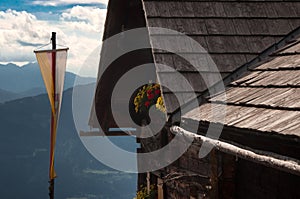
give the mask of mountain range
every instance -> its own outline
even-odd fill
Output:
[[[49,113],[50,113],[48,97],[45,93],[34,97],[29,97],[11,101],[0,104],[0,121],[1,126],[0,141],[0,156],[1,162],[0,177],[1,175],[0,186],[1,198],[11,199],[20,198],[26,198],[39,199],[48,197],[48,173],[49,151]],[[60,120],[58,129],[56,153],[56,170],[58,177],[55,182],[55,192],[56,198],[63,199],[73,199],[77,198],[96,199],[108,198],[113,199],[129,199],[133,198],[136,190],[136,174],[125,173],[114,170],[104,165],[89,154],[82,143],[75,128],[72,113],[72,89],[68,89],[64,93]],[[119,145],[129,151],[135,151],[135,140],[130,137],[116,137],[112,139],[115,144]]]
[[[21,198],[28,198],[35,199],[48,198],[49,139],[50,117],[50,111],[49,102],[38,68],[36,64],[30,64],[20,68],[16,65],[0,65],[0,92],[8,101],[0,103],[0,155],[1,165],[0,174],[1,178],[0,183],[0,192],[1,198],[10,199]],[[73,85],[76,75],[71,73],[67,73],[60,119],[58,128],[56,148],[55,166],[58,177],[55,180],[55,198],[62,199],[132,199],[135,195],[137,183],[137,175],[133,174],[117,171],[106,166],[94,158],[87,150],[82,143],[75,127],[72,111],[72,101]],[[110,138],[115,144],[128,151],[136,151],[135,139],[129,137],[116,137]],[[95,84],[86,84],[81,86],[83,90],[93,89]],[[92,78],[81,78],[81,84],[88,83],[96,80]],[[24,93],[30,97],[20,98]],[[40,91],[45,94],[39,94]]]
[[[25,97],[30,96],[38,95],[39,94],[46,93],[43,80],[40,71],[39,67],[37,63],[29,63],[21,67],[11,63],[4,65],[0,64],[0,103],[3,102]],[[70,72],[66,72],[65,76],[65,80],[64,89],[73,88],[75,80],[79,84],[87,84],[95,82],[95,78],[87,77],[81,77],[74,74]]]

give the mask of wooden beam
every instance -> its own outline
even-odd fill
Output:
[[[204,143],[204,142],[212,146],[218,150],[225,153],[233,155],[251,161],[261,164],[268,167],[274,168],[280,170],[300,176],[300,161],[286,156],[284,156],[270,152],[252,149],[247,147],[235,146],[237,145],[227,143],[222,141],[213,139],[200,135],[187,131],[177,126],[172,126],[170,129],[172,133],[177,134],[191,138],[194,138],[197,142]]]
[[[82,137],[87,137],[98,136],[102,137],[107,136],[128,136],[132,135],[131,133],[127,133],[120,131],[114,131],[106,133],[105,133],[98,131],[80,131],[79,136]]]
[[[209,170],[210,178],[211,189],[210,187],[209,192],[209,198],[213,198],[216,199],[220,198],[217,196],[219,195],[218,186],[219,181],[218,176],[218,158],[217,151],[214,149],[213,148],[209,155],[210,167],[210,172]]]

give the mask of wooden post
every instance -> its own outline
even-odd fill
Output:
[[[158,199],[164,199],[164,195],[163,188],[164,183],[162,179],[161,178],[157,178],[157,188],[158,192],[157,190]]]
[[[147,172],[147,193],[149,196],[150,192],[150,172]]]
[[[219,191],[223,199],[229,199],[234,198],[235,194],[235,186],[236,166],[236,158],[235,156],[224,153],[222,155],[222,167],[221,184]]]
[[[56,99],[56,92],[55,88],[56,74],[56,53],[54,52],[52,52],[52,76],[54,85],[54,102]],[[52,152],[54,149],[52,145],[52,142],[54,142],[54,135],[52,135],[53,129],[51,128],[55,128],[53,124],[55,119],[54,116],[55,112],[54,114],[51,110],[51,120],[50,137],[50,165],[51,163]],[[50,179],[49,184],[49,195],[50,199],[54,199],[54,179]],[[55,50],[56,48],[56,32],[52,32],[52,38],[51,36],[52,44],[52,50]]]
[[[53,179],[49,181],[49,197],[50,199],[54,199],[54,179]]]
[[[210,153],[209,154],[210,173],[210,187],[211,185],[209,192],[209,198],[217,199],[219,198],[218,195],[219,195],[218,192],[218,155],[215,149],[212,149]]]

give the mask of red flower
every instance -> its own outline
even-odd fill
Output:
[[[147,93],[149,96],[152,92],[152,90],[148,90]]]
[[[158,95],[162,92],[158,89],[156,91],[155,89],[155,94]]]
[[[154,98],[154,93],[153,95],[152,93],[148,95],[148,99],[150,100]]]
[[[148,108],[150,106],[150,102],[148,101],[146,101],[144,105]]]

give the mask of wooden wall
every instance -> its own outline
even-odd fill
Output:
[[[259,199],[276,198],[280,199],[285,198],[287,199],[300,198],[300,177],[260,165],[255,163],[213,150],[206,158],[202,159],[197,158],[200,146],[195,142],[187,151],[187,152],[171,165],[159,171],[151,173],[152,178],[161,178],[164,182],[163,186],[164,198],[171,199],[202,199],[212,198],[229,199],[233,198],[244,199]],[[141,140],[142,146],[148,143],[147,139]],[[168,133],[169,142],[172,138],[172,134]],[[143,178],[139,180],[144,181]]]

